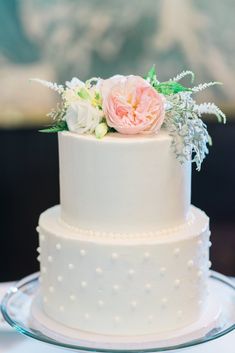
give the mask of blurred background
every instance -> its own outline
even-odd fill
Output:
[[[227,125],[217,125],[214,117],[207,119],[208,128],[213,140],[213,145],[200,173],[193,171],[192,202],[207,212],[211,219],[212,241],[211,257],[214,269],[229,275],[235,275],[235,164],[234,160],[235,142],[235,44],[234,40],[235,24],[234,20],[235,6],[234,0],[157,0],[128,0],[52,0],[9,0],[0,2],[0,168],[0,281],[15,280],[37,270],[38,266],[36,259],[37,235],[35,229],[40,213],[47,208],[59,202],[58,164],[57,139],[56,135],[39,134],[38,129],[49,123],[45,114],[55,106],[57,97],[51,91],[34,83],[28,82],[30,78],[36,77],[61,83],[76,76],[83,80],[93,76],[107,77],[116,73],[145,75],[154,62],[159,73],[159,80],[167,80],[183,70],[188,68],[196,73],[196,83],[208,81],[221,81],[225,85],[209,89],[198,97],[200,101],[214,101],[226,112],[228,119]]]

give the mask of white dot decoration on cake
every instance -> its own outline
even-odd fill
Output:
[[[42,266],[41,269],[42,274],[46,274],[47,272],[47,268],[44,266]]]
[[[41,259],[40,254],[37,258],[37,261],[40,262],[41,262]]]
[[[113,287],[112,287],[114,292],[118,292],[120,288],[118,284],[114,284]]]
[[[212,264],[212,262],[210,261],[208,261],[208,268],[211,268]]]
[[[62,247],[60,243],[57,243],[56,245],[56,249],[59,250],[61,250]]]
[[[118,315],[114,317],[114,319],[115,323],[119,323],[120,321],[120,317]]]
[[[177,289],[180,287],[181,281],[178,279],[177,278],[174,282],[174,287]]]
[[[152,288],[152,285],[150,283],[146,283],[145,288],[146,292],[150,292]]]
[[[135,272],[133,269],[130,269],[128,272],[128,276],[131,278],[134,276]]]
[[[87,282],[86,281],[82,281],[81,283],[81,287],[84,288],[88,287],[87,286]]]
[[[39,247],[36,249],[39,254],[40,254],[41,250],[41,248]]]
[[[62,312],[64,312],[64,306],[62,305],[59,306],[59,311]]]
[[[111,255],[112,260],[117,260],[119,256],[116,252],[113,252]]]
[[[90,314],[89,313],[85,313],[84,316],[85,319],[88,320],[90,319]]]
[[[71,301],[75,301],[76,300],[76,296],[73,294],[72,293],[69,297],[69,298]]]
[[[144,260],[149,260],[150,258],[150,253],[148,252],[144,252]]]
[[[177,316],[179,319],[182,318],[183,314],[183,311],[182,310],[178,310],[177,312]]]
[[[202,306],[203,302],[202,300],[199,300],[197,303],[199,307]]]
[[[45,240],[45,235],[44,234],[40,234],[39,236],[40,242],[44,242]]]
[[[165,267],[161,267],[159,273],[160,271],[160,275],[163,276],[164,276],[166,272],[166,268]]]
[[[131,307],[134,311],[136,309],[137,305],[137,301],[135,300],[134,299],[131,303]]]
[[[100,267],[97,267],[95,270],[95,271],[98,275],[102,275],[103,271]]]
[[[50,293],[54,293],[54,287],[53,286],[49,286],[49,291]]]
[[[197,242],[197,244],[200,248],[203,244],[203,242],[200,238]]]
[[[86,255],[86,251],[83,249],[80,250],[80,255],[84,257]]]
[[[71,263],[69,264],[68,265],[69,270],[72,270],[76,267]]]
[[[45,295],[43,298],[43,302],[46,303],[48,302],[48,299]]]
[[[180,253],[180,247],[179,249],[178,247],[174,249],[173,253],[175,257],[178,257]]]
[[[63,278],[60,274],[58,277],[57,275],[57,280],[58,282],[62,282],[63,280]]]
[[[53,262],[53,258],[50,254],[48,257],[49,258],[47,258],[49,263],[52,263]]]
[[[149,323],[152,323],[153,319],[153,315],[149,315],[147,319]]]
[[[197,273],[197,276],[200,280],[202,277],[203,273],[200,269]]]
[[[211,247],[212,246],[212,242],[210,241],[208,241],[208,247]]]
[[[98,300],[98,305],[99,307],[103,307],[104,305],[104,301],[102,300]]]
[[[168,299],[164,297],[163,299],[162,297],[161,304],[162,308],[166,308],[168,301]]]
[[[194,261],[193,260],[189,260],[187,264],[188,269],[192,270],[190,269],[192,269],[194,265]]]

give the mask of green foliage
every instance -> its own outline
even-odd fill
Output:
[[[191,89],[189,88],[187,88],[177,82],[171,81],[167,81],[169,82],[163,82],[156,85],[154,87],[158,92],[164,94],[162,95],[167,95],[176,94],[182,92],[191,91]]]
[[[56,133],[62,131],[68,131],[68,129],[67,122],[63,120],[57,122],[53,125],[47,128],[39,130],[39,132],[48,133]]]
[[[149,71],[146,77],[145,78],[154,88],[155,86],[155,85],[159,83],[157,79],[155,65],[153,65],[151,69]]]
[[[176,94],[180,92],[192,91],[191,90],[190,88],[187,88],[175,81],[169,80],[171,81],[162,82],[160,83],[157,79],[156,70],[154,64],[151,69],[149,71],[147,75],[146,80],[160,93],[164,95],[167,95]]]

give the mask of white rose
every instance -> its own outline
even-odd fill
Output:
[[[68,127],[69,131],[75,132],[79,134],[89,133],[93,133],[101,121],[103,116],[103,112],[91,105],[89,101],[84,100],[80,100],[71,104],[68,108],[65,117]]]

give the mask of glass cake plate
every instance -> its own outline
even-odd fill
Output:
[[[185,339],[182,343],[176,344],[170,339],[163,344],[147,344],[143,344],[136,342],[132,345],[124,346],[121,348],[112,344],[107,345],[103,345],[96,340],[95,336],[90,335],[90,344],[80,338],[79,333],[71,339],[67,336],[58,331],[53,332],[53,330],[39,325],[35,319],[32,309],[40,287],[39,280],[39,273],[28,276],[19,282],[14,286],[10,288],[3,299],[1,308],[3,316],[8,323],[19,332],[34,339],[57,346],[80,352],[107,352],[112,353],[131,352],[135,353],[154,352],[160,352],[185,348],[204,343],[218,338],[230,332],[235,329],[235,284],[226,277],[216,272],[211,271],[210,278],[210,285],[213,293],[216,297],[216,302],[221,304],[221,309],[220,318],[216,323],[208,332],[202,332],[201,336],[194,339]],[[109,337],[107,337],[107,344],[109,341]]]

